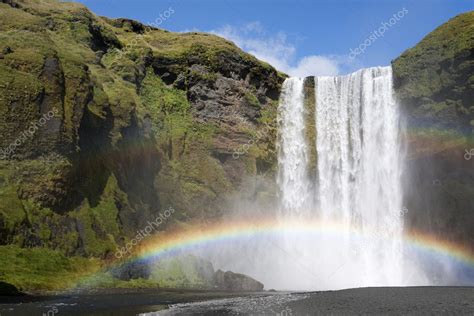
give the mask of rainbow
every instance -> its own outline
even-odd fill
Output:
[[[288,221],[282,222],[266,219],[252,219],[254,220],[240,221],[233,220],[226,222],[217,222],[209,224],[195,223],[195,225],[187,224],[178,228],[170,229],[149,237],[136,246],[136,251],[128,257],[110,262],[96,271],[83,276],[79,282],[93,288],[101,280],[95,278],[105,271],[128,264],[153,261],[182,254],[188,250],[192,250],[198,247],[210,247],[217,246],[221,247],[232,246],[232,242],[244,241],[253,238],[277,237],[283,234],[299,234],[313,238],[325,238],[329,237],[340,238],[347,233],[347,227],[340,223],[316,220],[308,221]],[[429,260],[446,259],[463,267],[474,273],[474,253],[472,247],[467,247],[429,234],[412,231],[405,233],[403,239],[405,245],[421,254],[429,254]],[[353,230],[349,232],[351,238],[364,238],[367,234],[367,230],[364,234],[357,230]],[[374,231],[371,233],[378,238],[390,239]]]
[[[174,230],[158,234],[150,238],[129,261],[158,259],[163,256],[173,255],[175,253],[201,246],[212,246],[212,244],[224,244],[248,238],[271,236],[277,236],[283,233],[290,234],[314,235],[323,236],[338,237],[346,232],[346,227],[340,223],[316,220],[310,221],[289,221],[283,223],[278,221],[261,219],[262,220],[221,222],[204,226],[198,225],[194,228]],[[403,241],[408,246],[420,251],[440,256],[448,257],[458,262],[474,267],[474,254],[472,250],[464,246],[429,234],[413,231],[404,233]],[[351,230],[350,235],[356,238],[364,238],[367,234],[357,230]],[[373,235],[383,239],[389,238],[373,231]]]

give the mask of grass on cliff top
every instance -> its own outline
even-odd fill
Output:
[[[402,58],[412,57],[418,57],[421,55],[428,55],[433,59],[442,60],[448,58],[452,58],[461,51],[472,49],[474,32],[474,10],[457,16],[451,19],[446,23],[440,26],[426,36],[419,44],[403,53]]]
[[[144,40],[149,43],[150,47],[158,50],[165,55],[178,55],[184,51],[190,50],[193,45],[198,44],[209,47],[213,47],[220,50],[229,50],[238,51],[239,49],[231,42],[215,35],[197,32],[185,33],[175,33],[157,29],[153,29],[153,30],[146,32],[142,36],[129,32],[122,33],[124,37],[130,40],[139,38]]]
[[[447,74],[439,74],[441,64],[445,61],[450,61],[461,54],[468,54],[473,47],[474,40],[474,10],[457,16],[440,26],[430,33],[419,43],[414,47],[409,49],[393,62],[394,73],[399,77],[408,78],[413,84],[409,86],[409,94],[416,97],[431,96],[434,92],[438,92],[451,79],[448,77],[442,77]],[[464,68],[468,66],[468,62],[465,62]],[[418,71],[413,72],[414,68]]]
[[[48,13],[52,11],[50,10],[57,11],[77,9],[83,9],[86,7],[79,3],[71,1],[47,0],[15,0],[15,2],[19,4],[22,8],[26,8],[34,10],[41,13]]]
[[[154,56],[158,56],[171,59],[184,59],[192,54],[199,55],[200,60],[207,62],[207,64],[216,66],[216,61],[219,55],[225,54],[225,55],[238,57],[252,64],[260,66],[267,70],[273,70],[272,66],[243,51],[232,42],[216,35],[199,32],[177,33],[163,30],[146,28],[146,31],[142,34],[135,33],[125,28],[114,28],[114,31],[124,45],[124,50],[128,53],[133,53],[133,50],[150,50]],[[283,77],[286,75],[278,73]]]

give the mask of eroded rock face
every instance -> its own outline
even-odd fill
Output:
[[[225,199],[238,189],[245,178],[269,171],[275,166],[274,133],[278,94],[284,76],[270,66],[243,52],[232,43],[216,36],[202,33],[177,34],[148,27],[134,20],[100,18],[79,4],[51,1],[4,0],[0,2],[1,33],[0,54],[0,188],[0,245],[15,243],[22,247],[46,246],[72,254],[88,256],[110,257],[117,247],[122,245],[160,211],[172,206],[178,211],[169,222],[216,218],[225,212]],[[270,126],[267,133],[256,141],[253,135],[265,124]],[[32,125],[35,132],[25,134]],[[41,118],[49,113],[53,114],[45,120]],[[241,151],[252,140],[252,145]]]
[[[472,248],[474,247],[474,171],[474,159],[467,160],[465,156],[474,146],[474,11],[457,16],[438,28],[422,40],[419,44],[405,52],[393,62],[393,68],[395,87],[400,103],[404,110],[407,121],[409,146],[408,151],[409,165],[404,178],[408,180],[406,196],[407,217],[408,223],[412,228],[441,235]]]
[[[226,291],[247,292],[256,292],[263,291],[264,285],[250,277],[245,275],[228,271],[225,272],[221,270],[217,270],[215,274],[215,284],[218,289]]]

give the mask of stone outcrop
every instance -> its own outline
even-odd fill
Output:
[[[0,296],[22,296],[26,294],[20,292],[14,285],[4,282],[0,281]]]
[[[155,282],[162,288],[189,288],[238,292],[256,292],[263,291],[264,285],[250,277],[243,274],[236,273],[229,271],[215,270],[211,262],[192,255],[183,255],[166,258],[162,258],[155,261],[157,262],[139,262],[125,263],[118,267],[113,268],[110,272],[114,277],[122,280],[129,281],[133,279],[146,279]]]
[[[220,290],[228,291],[245,292],[256,292],[263,291],[264,285],[250,277],[245,275],[228,271],[225,272],[221,270],[217,270],[215,274],[215,286]]]

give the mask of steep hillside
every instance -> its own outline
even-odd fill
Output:
[[[427,231],[437,233],[472,247],[474,243],[474,155],[469,154],[474,152],[474,12],[468,12],[452,19],[435,30],[423,39],[419,44],[405,52],[393,62],[395,88],[408,120],[409,159],[410,165],[406,176],[412,181],[407,187],[407,204],[409,220],[413,227]]]
[[[19,247],[47,247],[68,255],[107,258],[150,220],[154,219],[166,208],[173,207],[177,212],[162,226],[221,216],[225,211],[226,201],[248,176],[263,174],[274,167],[274,123],[279,90],[284,77],[270,66],[243,52],[232,43],[216,36],[202,33],[173,33],[145,26],[135,21],[97,17],[82,5],[68,2],[23,0],[1,0],[0,5],[0,187],[0,245],[13,245]]]

